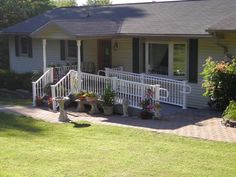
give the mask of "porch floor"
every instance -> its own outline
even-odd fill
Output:
[[[109,125],[128,127],[136,128],[151,131],[162,133],[166,133],[189,137],[199,138],[209,140],[229,142],[236,142],[236,129],[234,128],[225,127],[221,125],[221,119],[219,118],[219,114],[212,111],[206,110],[189,109],[185,110],[181,109],[178,107],[162,104],[162,120],[143,120],[137,117],[131,117],[125,118],[119,115],[115,115],[106,117],[104,115],[100,115],[92,116],[85,113],[77,113],[73,114],[73,117],[70,113],[69,118],[73,121],[80,121],[80,120]],[[20,114],[26,116],[32,117],[36,119],[42,120],[55,123],[58,123],[58,117],[59,113],[57,113],[30,106],[0,106],[0,112],[7,112]]]

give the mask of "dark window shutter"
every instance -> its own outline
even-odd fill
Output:
[[[143,44],[143,72],[145,72],[146,66],[146,47],[144,42]]]
[[[189,42],[189,82],[193,83],[197,83],[198,81],[198,39],[190,39]]]
[[[15,36],[15,55],[18,56],[19,56],[19,36]]]
[[[65,60],[66,56],[65,49],[65,40],[60,40],[60,48],[61,60]]]
[[[81,41],[80,51],[81,53],[81,61],[82,63],[84,59],[83,56],[84,58],[83,47],[84,49],[83,45],[83,41]]]
[[[139,38],[133,38],[133,72],[135,73],[139,73]]]
[[[28,51],[29,51],[28,55],[31,59],[33,57],[32,44],[32,38],[29,37],[28,40]]]

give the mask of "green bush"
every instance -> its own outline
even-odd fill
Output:
[[[231,101],[229,105],[224,112],[223,115],[222,115],[224,119],[228,120],[232,120],[236,121],[236,102],[235,101]]]
[[[39,79],[39,75],[37,75],[30,73],[24,73],[20,74],[13,72],[12,72],[8,70],[4,70],[0,69],[0,88],[5,88],[10,90],[23,89],[30,91],[32,90],[32,81],[35,81],[38,77]]]
[[[219,62],[212,60],[214,59],[209,58],[203,66],[204,68],[202,73],[201,74],[203,77],[204,83],[203,81],[202,87],[206,89],[205,90],[204,96],[206,96],[210,98],[209,104],[213,109],[222,111],[228,106],[230,101],[232,100],[236,100],[236,59],[232,59],[231,61],[224,61],[224,60]]]

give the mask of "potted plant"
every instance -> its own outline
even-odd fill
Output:
[[[86,96],[85,94],[87,94],[85,92],[81,91],[79,93],[75,93],[74,95],[75,99],[78,99],[82,101],[85,100]]]
[[[89,102],[96,102],[97,100],[97,95],[93,92],[86,92],[84,95],[88,103]]]
[[[107,115],[111,115],[113,114],[114,100],[115,95],[116,95],[114,90],[112,90],[111,86],[109,86],[105,89],[104,94],[102,97],[103,101],[103,106],[104,114]]]
[[[96,94],[93,92],[87,92],[86,94],[85,92],[85,97],[87,102],[90,104],[91,108],[89,112],[89,114],[93,115],[99,113],[99,111],[97,107],[97,99],[98,99]]]
[[[154,107],[154,105],[152,103],[153,95],[153,91],[151,89],[147,89],[147,90],[144,97],[141,102],[140,105],[141,103],[142,110],[140,114],[140,117],[143,119],[148,119],[152,118],[153,114],[152,115],[152,111]]]

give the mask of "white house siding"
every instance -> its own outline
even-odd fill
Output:
[[[33,58],[25,57],[20,57],[22,56],[16,57],[15,52],[15,42],[14,37],[10,37],[9,40],[9,48],[10,62],[10,66],[11,70],[16,72],[18,73],[31,72],[34,70],[42,70],[42,52],[39,51],[42,51],[42,42],[39,40],[34,39],[32,40],[33,50]]]
[[[117,38],[112,40],[112,65],[113,67],[118,66],[123,66],[125,71],[130,71],[131,73],[133,68],[132,65],[132,38]],[[115,42],[117,42],[119,47],[118,47],[117,51],[116,49],[115,51],[113,47]]]
[[[223,44],[228,47],[229,51],[229,53],[234,54],[236,54],[236,34],[226,34],[222,39],[210,38],[203,38],[199,39],[199,51],[198,56],[199,54],[198,69],[198,73],[201,74],[203,67],[201,66],[205,63],[205,59],[209,57],[209,56],[216,60],[220,60],[225,56],[224,54],[224,50],[216,44],[217,42]],[[208,98],[202,96],[203,92],[204,94],[204,88],[203,90],[201,86],[202,82],[202,77],[199,75],[198,80],[198,84],[190,84],[192,88],[192,92],[188,97],[188,105],[189,107],[202,108],[206,107],[207,105]]]
[[[43,53],[42,40],[40,39],[33,39],[32,42],[33,56],[32,58],[26,57],[16,56],[15,53],[15,41],[13,37],[9,38],[9,44],[10,62],[10,66],[11,70],[12,70],[19,73],[30,72],[35,71],[33,70],[42,71],[43,67]],[[73,63],[78,61],[76,60],[61,60],[60,57],[60,41],[58,40],[53,40],[49,39],[48,38],[46,47],[47,61],[47,66],[52,65],[58,65],[56,64],[64,65],[68,63]]]

